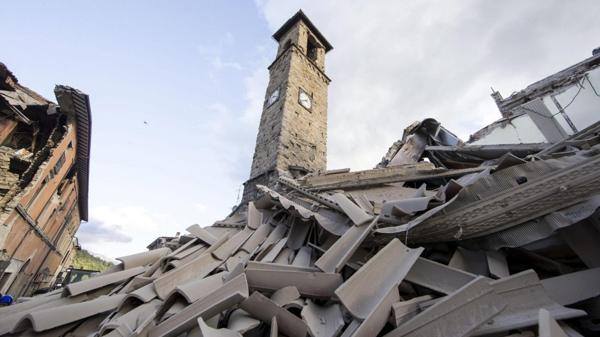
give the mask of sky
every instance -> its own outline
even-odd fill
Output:
[[[22,84],[53,100],[54,84],[69,85],[89,94],[93,118],[88,222],[82,223],[77,235],[83,248],[110,259],[144,250],[157,236],[172,236],[195,223],[205,226],[225,217],[239,200],[242,184],[248,177],[268,75],[267,66],[274,60],[277,44],[270,36],[300,7],[335,48],[326,55],[326,72],[332,80],[329,89],[328,146],[328,168],[372,169],[409,123],[431,117],[464,139],[500,116],[490,95],[492,87],[505,96],[590,56],[593,48],[600,46],[600,2],[544,0],[520,1],[407,1],[313,0],[293,1],[271,0],[243,1],[20,1],[4,1],[0,15],[4,34],[0,57]]]

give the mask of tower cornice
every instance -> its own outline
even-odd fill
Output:
[[[333,49],[333,47],[311,21],[302,10],[300,10],[282,25],[273,35],[274,39],[279,42],[282,36],[293,26],[299,21],[302,21],[319,40],[323,45],[326,52],[327,52]]]
[[[328,85],[331,81],[331,77],[330,79],[321,68],[317,66],[315,62],[306,56],[304,52],[295,44],[289,44],[291,45],[281,52],[277,57],[267,68],[269,70],[281,59],[289,52],[294,52],[301,56],[306,61],[308,61],[309,65],[317,71],[321,75]]]

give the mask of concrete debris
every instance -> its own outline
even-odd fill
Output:
[[[224,219],[209,226],[191,225],[187,234],[160,237],[150,244],[147,252],[119,258],[120,264],[94,277],[44,294],[20,299],[18,303],[0,309],[0,334],[19,336],[113,336],[117,337],[208,336],[368,337],[373,336],[560,336],[595,335],[600,329],[600,124],[596,119],[582,128],[581,119],[573,119],[579,131],[558,129],[563,124],[538,118],[523,110],[523,106],[543,116],[553,103],[546,85],[568,92],[572,86],[590,88],[584,94],[591,95],[600,58],[600,53],[576,67],[505,99],[494,93],[504,118],[474,134],[466,143],[432,118],[411,124],[374,169],[354,172],[345,169],[324,171],[323,143],[272,146],[266,138],[279,139],[300,131],[281,131],[282,137],[259,135],[255,163],[274,162],[276,166],[254,166],[241,203]],[[279,50],[278,62],[305,55],[290,39],[310,36],[315,59],[297,63],[329,82],[322,69],[324,52],[332,48],[301,11],[281,28],[295,27],[291,36],[280,30],[275,37],[291,44]],[[522,126],[544,128],[531,142],[514,141],[512,132]],[[0,98],[17,107],[41,103],[37,100],[2,92]],[[276,106],[293,95],[288,92],[280,97],[278,85],[266,103]],[[260,124],[274,130],[272,118],[291,118],[264,114]],[[320,150],[313,164],[301,165],[293,160],[310,158],[315,148]],[[312,96],[301,90],[304,110],[311,111]],[[323,105],[315,105],[311,115],[323,118]],[[298,149],[295,157],[269,151],[290,151]],[[313,94],[317,102],[322,92]]]

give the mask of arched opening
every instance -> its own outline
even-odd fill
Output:
[[[313,36],[309,36],[308,38],[307,45],[307,55],[309,59],[315,62],[317,61],[318,51],[319,46],[317,42]]]

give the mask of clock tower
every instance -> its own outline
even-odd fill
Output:
[[[273,63],[269,66],[270,78],[265,97],[249,179],[244,184],[243,204],[256,196],[256,184],[272,186],[280,174],[287,174],[297,176],[326,169],[327,113],[327,93],[330,80],[325,73],[325,54],[332,49],[331,45],[302,11],[300,10],[276,31],[272,37],[279,43],[277,54]]]

